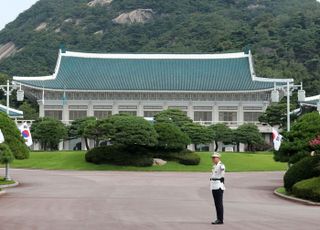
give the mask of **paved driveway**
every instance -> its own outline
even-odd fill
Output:
[[[12,177],[21,182],[19,187],[8,189],[6,195],[0,197],[0,230],[8,229],[21,230],[27,229],[60,230],[86,229],[91,230],[100,229],[131,230],[157,230],[220,229],[271,230],[306,229],[311,230],[320,228],[320,207],[315,207],[298,204],[277,198],[272,192],[276,187],[282,184],[282,172],[251,173],[229,173],[226,177],[227,190],[225,194],[225,224],[221,226],[213,226],[209,223],[215,218],[209,186],[209,174],[203,173],[125,172],[85,172],[22,170],[12,170]]]

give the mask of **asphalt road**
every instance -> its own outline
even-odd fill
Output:
[[[320,207],[308,206],[291,202],[279,198],[272,194],[274,189],[282,184],[282,172],[250,173],[228,173],[226,177],[225,208],[225,224],[220,226],[214,226],[210,224],[215,218],[214,209],[211,194],[209,190],[209,174],[203,173],[132,172],[103,172],[22,170],[12,170],[12,177],[22,183],[19,187],[8,189],[6,194],[0,197],[0,229],[29,230],[78,230],[87,229],[94,230],[98,229],[153,230],[225,229],[266,230],[320,229]]]

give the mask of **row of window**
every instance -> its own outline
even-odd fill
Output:
[[[212,121],[212,115],[213,115],[211,111],[195,111],[194,114],[194,121]],[[225,112],[219,112],[219,121],[237,121],[237,112],[229,112],[223,111]],[[87,116],[87,111],[85,110],[72,110],[70,111],[69,112],[69,120],[75,120],[81,118],[83,118]],[[244,121],[253,122],[259,121],[258,120],[259,116],[263,113],[261,112],[245,112],[243,113],[244,117]],[[47,117],[51,117],[60,120],[62,120],[62,111],[60,110],[45,110],[45,111],[44,115]],[[94,111],[94,116],[98,118],[98,119],[102,119],[112,115],[112,111]],[[161,111],[144,111],[144,117],[153,117],[157,114]],[[119,111],[120,115],[121,114],[137,115],[137,111]],[[187,113],[186,111],[183,112]]]

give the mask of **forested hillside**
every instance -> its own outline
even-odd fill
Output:
[[[68,50],[91,52],[141,52],[210,53],[240,51],[246,46],[250,47],[255,57],[255,65],[258,75],[262,77],[287,77],[294,78],[298,82],[303,81],[309,95],[320,94],[320,4],[314,0],[180,0],[176,1],[158,0],[41,0],[28,10],[20,15],[16,20],[8,24],[0,33],[0,72],[11,75],[45,75],[53,72],[59,47],[63,43]]]

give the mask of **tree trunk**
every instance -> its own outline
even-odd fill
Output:
[[[219,148],[218,143],[215,139],[215,150],[213,151],[218,151],[218,146]]]
[[[88,142],[88,138],[85,138],[85,143],[87,151],[88,150],[90,150],[90,147]]]
[[[5,164],[5,180],[7,181],[11,181],[11,179],[9,173],[9,163]]]

